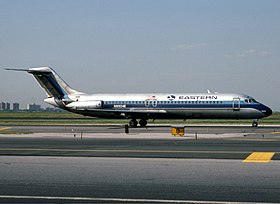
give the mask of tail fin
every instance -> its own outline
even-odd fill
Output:
[[[21,69],[6,69],[9,70],[22,71],[26,71],[34,76],[40,85],[45,91],[47,94],[48,98],[52,98],[53,97],[59,99],[65,98],[67,96],[71,95],[75,95],[82,92],[79,92],[73,89],[50,67],[37,67],[39,68]]]
[[[79,92],[71,88],[56,72],[52,69],[48,67],[41,67],[37,68],[30,68],[27,73],[33,74],[36,79],[41,86],[46,92],[48,96],[49,97],[62,98],[63,96],[70,95],[74,95],[78,93],[80,93]]]

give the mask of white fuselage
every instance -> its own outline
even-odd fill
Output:
[[[258,119],[271,114],[271,110],[267,107],[248,96],[243,94],[227,94],[215,93],[211,94],[185,93],[174,94],[153,93],[149,94],[99,94],[89,95],[83,94],[70,97],[74,101],[64,106],[67,110],[85,115],[108,118],[150,118],[154,119],[161,118],[175,118],[182,119],[199,118],[208,119],[212,118],[227,119]]]

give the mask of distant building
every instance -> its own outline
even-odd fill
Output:
[[[13,103],[13,111],[17,112],[17,111],[21,110],[19,108],[19,103]]]
[[[6,105],[6,111],[10,111],[11,110],[10,103],[7,102]]]
[[[41,105],[38,105],[34,103],[33,104],[29,104],[27,105],[27,109],[32,112],[36,112],[41,111]]]
[[[1,102],[1,108],[0,109],[2,110],[6,110],[6,103],[5,102]]]
[[[19,103],[13,103],[13,110],[10,103],[8,102],[0,102],[0,111],[11,111],[11,110],[15,111],[19,111]]]
[[[10,109],[10,103],[2,102],[0,104],[0,110],[5,111],[9,111]]]

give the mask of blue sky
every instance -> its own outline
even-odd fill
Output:
[[[212,91],[242,93],[250,95],[270,106],[274,110],[280,111],[280,95],[278,95],[280,71],[279,67],[280,61],[279,53],[280,37],[280,1],[274,0],[216,0],[211,1],[203,0],[149,0],[108,0],[92,1],[50,0],[46,1],[30,0],[0,0],[0,67],[29,67],[48,66],[53,67],[73,88],[90,93],[127,93],[160,92],[169,93],[184,92],[188,93]],[[19,101],[22,107],[29,103],[34,102],[42,104],[45,95],[30,74],[0,71],[0,101]]]

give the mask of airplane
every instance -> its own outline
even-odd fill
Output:
[[[199,93],[157,93],[135,94],[94,94],[90,95],[76,90],[72,88],[50,67],[36,67],[38,68],[20,69],[6,68],[6,70],[21,71],[25,71],[33,75],[36,79],[41,87],[45,90],[47,97],[44,101],[49,104],[71,112],[83,115],[101,118],[120,119],[130,119],[129,124],[132,127],[137,127],[138,123],[142,127],[146,127],[148,119],[181,119],[185,120],[190,119],[253,119],[252,126],[257,128],[259,119],[270,116],[273,110],[249,96],[244,94],[214,93],[208,92],[207,94]]]

